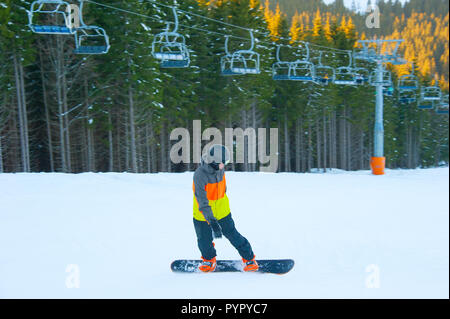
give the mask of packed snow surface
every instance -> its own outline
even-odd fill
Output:
[[[232,212],[237,228],[251,243],[257,259],[290,258],[295,260],[295,267],[286,275],[235,273],[187,274],[171,273],[170,264],[174,259],[200,259],[192,219],[192,173],[130,174],[126,173],[42,174],[0,174],[0,298],[449,298],[449,168],[444,168],[405,170],[388,170],[384,176],[373,176],[369,171],[314,173],[307,174],[227,173],[228,193]],[[226,239],[215,239],[219,259],[240,259],[239,255]]]

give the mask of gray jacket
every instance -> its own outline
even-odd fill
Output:
[[[202,160],[201,164],[195,171],[193,179],[193,186],[195,198],[198,204],[198,209],[203,215],[207,222],[213,218],[220,218],[230,212],[225,211],[219,211],[224,209],[229,210],[228,201],[226,197],[227,203],[226,207],[220,204],[218,211],[213,212],[213,210],[210,205],[210,200],[215,202],[224,198],[226,190],[225,175],[225,170],[216,170]],[[194,219],[196,216],[196,210],[194,204]]]

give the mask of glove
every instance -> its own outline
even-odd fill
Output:
[[[213,233],[213,237],[216,238],[221,238],[222,236],[222,230],[220,225],[217,220],[217,219],[213,218],[215,219],[211,220],[210,225],[212,229]]]
[[[212,229],[214,238],[221,238],[222,236],[222,230],[220,225],[217,220],[213,215],[212,211],[210,210],[204,210],[206,211],[202,212],[205,219]]]

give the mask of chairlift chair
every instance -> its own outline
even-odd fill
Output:
[[[420,94],[420,99],[418,104],[418,108],[421,109],[433,109],[436,107],[438,110],[438,106],[441,101],[442,95],[442,93],[439,87],[435,86],[433,87],[423,87]]]
[[[387,87],[383,87],[383,95],[389,97],[393,97],[394,95],[394,87],[392,86],[385,86]]]
[[[364,68],[353,68],[353,72],[355,75],[355,79],[356,83],[360,85],[366,84],[370,81],[369,80],[370,75],[368,70]]]
[[[281,60],[280,55],[281,45],[277,45],[276,57],[277,61],[272,65],[272,78],[277,81],[282,80],[291,80],[292,69],[293,65],[292,62],[284,61]]]
[[[274,80],[290,80],[292,66],[291,62],[276,61],[272,66],[272,76]]]
[[[369,77],[369,83],[373,86],[380,84],[384,87],[391,87],[393,86],[392,77],[391,73],[389,71],[385,70],[383,70],[382,78],[381,82],[378,82],[377,77],[377,71],[372,71]]]
[[[352,67],[338,67],[336,70],[335,75],[334,84],[339,85],[358,85],[358,82],[355,74]]]
[[[444,115],[449,114],[449,95],[444,95],[446,96],[443,96],[441,101],[436,105],[436,113],[439,114]]]
[[[324,65],[322,63],[322,55],[323,51],[320,51],[319,60],[318,64],[314,66],[314,82],[318,84],[327,85],[334,82],[335,80],[335,76],[336,72],[334,68],[330,66]]]
[[[355,59],[367,61],[372,61],[376,59],[377,55],[377,53],[375,49],[373,48],[369,48],[365,46],[364,47],[363,49],[359,51],[355,51],[353,54],[353,58]]]
[[[419,86],[419,82],[417,76],[414,75],[414,65],[412,62],[412,68],[411,73],[401,76],[398,80],[397,86],[398,92],[398,98],[400,103],[407,103],[407,104],[416,102],[416,92]]]
[[[351,51],[348,51],[347,53],[349,57],[349,62],[347,66],[344,66],[336,68],[334,83],[334,84],[339,85],[350,85],[354,86],[360,84],[361,80],[355,72],[355,68],[351,65],[353,65],[352,60],[353,62],[353,55]]]
[[[167,23],[166,31],[160,33],[154,36],[154,39],[152,43],[152,53],[153,57],[160,61],[160,67],[165,68],[187,68],[190,64],[190,58],[189,51],[186,45],[186,41],[184,36],[178,33],[178,18],[176,8],[172,6],[172,10],[175,18],[174,26],[174,30],[170,31],[169,30],[171,22]]]
[[[402,103],[408,103],[406,104],[412,103],[416,101],[416,90],[418,89],[419,83],[418,85],[418,80],[416,76],[412,74],[407,74],[409,75],[404,75],[399,78],[397,87],[398,91],[398,98],[401,104]]]
[[[421,98],[420,98],[418,102],[418,108],[423,110],[434,109],[435,107],[436,101],[434,100],[425,100]]]
[[[254,45],[254,38],[253,33],[250,29],[251,45],[250,49],[246,50],[238,50],[232,53],[229,52],[228,47],[229,36],[225,36],[225,51],[226,55],[221,58],[221,74],[225,76],[241,75],[250,74],[260,74],[260,56],[257,52],[253,51]]]
[[[79,13],[80,26],[76,28],[75,37],[75,47],[74,54],[106,54],[109,50],[110,46],[109,42],[109,38],[106,32],[103,28],[96,26],[89,26],[84,23],[83,16],[83,12],[84,0],[80,0]]]
[[[40,34],[58,34],[67,35],[75,33],[75,28],[73,24],[73,18],[70,3],[58,0],[37,0],[32,3],[29,11],[28,12],[28,25],[32,32]],[[43,17],[50,18],[54,19],[43,19]],[[53,23],[50,21],[53,20]]]
[[[434,87],[426,87],[422,88],[421,93],[421,100],[426,101],[440,101],[442,97],[442,93],[440,88],[436,86],[432,86]]]
[[[399,102],[405,104],[409,104],[413,103],[417,101],[416,92],[415,90],[402,90],[398,89],[398,98]]]
[[[314,75],[315,73],[314,68],[314,64],[308,61],[294,61],[296,62],[292,62],[290,80],[295,81],[301,81],[305,82],[314,81],[315,76]]]
[[[418,79],[415,75],[411,74],[407,74],[409,75],[404,75],[399,78],[398,83],[398,90],[403,91],[414,91],[418,89]]]
[[[377,79],[377,71],[372,71],[369,77],[369,84],[373,86],[377,86],[377,85],[381,84],[383,89],[383,95],[389,97],[393,97],[394,95],[394,89],[393,85],[391,72],[388,71],[383,69],[381,82],[380,83]]]

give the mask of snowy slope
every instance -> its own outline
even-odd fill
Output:
[[[192,222],[192,173],[176,174],[46,174],[0,174],[0,298],[432,298],[449,298],[449,168],[419,170],[388,170],[386,176],[372,176],[369,171],[349,172],[335,171],[325,174],[293,174],[227,173],[228,192],[233,216],[239,231],[249,239],[258,258],[293,258],[296,262],[294,269],[285,276],[235,273],[221,274],[174,274],[168,267],[174,258],[200,258]],[[238,259],[237,253],[226,240],[215,240],[220,259]],[[79,288],[66,288],[77,282],[74,278],[78,278]]]

